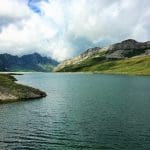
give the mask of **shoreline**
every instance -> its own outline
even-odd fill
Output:
[[[0,72],[0,104],[3,103],[13,102],[18,101],[22,101],[38,99],[48,96],[47,95],[45,92],[35,88],[28,86],[17,83],[16,84],[17,79],[13,76],[16,75],[21,75],[23,74],[15,73],[3,73],[1,74]]]
[[[94,72],[90,71],[88,71],[82,72],[84,71],[78,72],[65,72],[61,71],[63,72],[59,71],[61,72],[50,72],[53,73],[57,73],[55,74],[60,73],[73,74],[96,74],[109,75],[120,75],[133,76],[146,76],[150,77],[150,74],[133,74],[125,73],[121,72],[123,73],[118,73],[106,72],[92,71]]]

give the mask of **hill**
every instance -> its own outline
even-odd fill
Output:
[[[121,43],[117,43],[104,48],[97,47],[86,50],[85,52],[76,57],[72,59],[67,60],[58,65],[54,70],[54,71],[59,72],[97,72],[102,73],[123,74],[135,74],[150,75],[150,41],[146,42],[138,42],[132,39],[127,39],[129,40],[122,41]]]
[[[52,71],[53,67],[57,65],[58,63],[57,61],[53,60],[54,59],[48,57],[44,57],[37,53],[33,53],[33,54],[24,55],[20,57],[11,55],[9,54],[0,54],[0,71],[39,71],[43,72]]]

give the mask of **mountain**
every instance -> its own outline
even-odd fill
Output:
[[[150,75],[150,41],[144,42],[138,42],[132,39],[128,39],[119,43],[114,44],[107,47],[101,48],[99,47],[91,48],[87,50],[83,53],[76,57],[72,59],[67,60],[58,65],[54,70],[54,71],[59,72],[98,72],[103,73],[124,74],[137,74]]]
[[[7,54],[0,54],[0,71],[40,71],[42,72],[51,71],[55,65],[56,66],[59,63],[51,58],[45,57],[44,57],[37,53],[30,54],[21,56],[21,57],[11,55],[6,53]]]

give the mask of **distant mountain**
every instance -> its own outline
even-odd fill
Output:
[[[59,72],[83,72],[87,71],[94,72],[108,73],[129,74],[146,74],[150,75],[150,41],[146,42],[138,42],[132,39],[127,39],[129,40],[122,41],[121,43],[117,43],[103,48],[97,47],[86,50],[86,51],[78,56],[73,58],[65,61],[58,65],[54,70],[54,71]]]
[[[44,57],[37,53],[30,54],[21,56],[22,57],[14,56],[6,53],[4,54],[0,54],[0,71],[39,71],[43,72],[52,71],[53,67],[59,64],[58,63],[58,62],[49,57]]]

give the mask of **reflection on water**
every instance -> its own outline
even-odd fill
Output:
[[[150,91],[150,77],[137,77],[123,76],[103,75],[81,74],[70,74],[32,73],[30,74],[26,74],[22,76],[17,76],[19,82],[39,88],[47,92],[48,96],[40,100],[22,102],[18,102],[0,105],[0,149],[19,149],[37,149],[75,150],[79,149],[92,150],[100,149],[101,150],[112,149],[141,150],[150,149]]]

